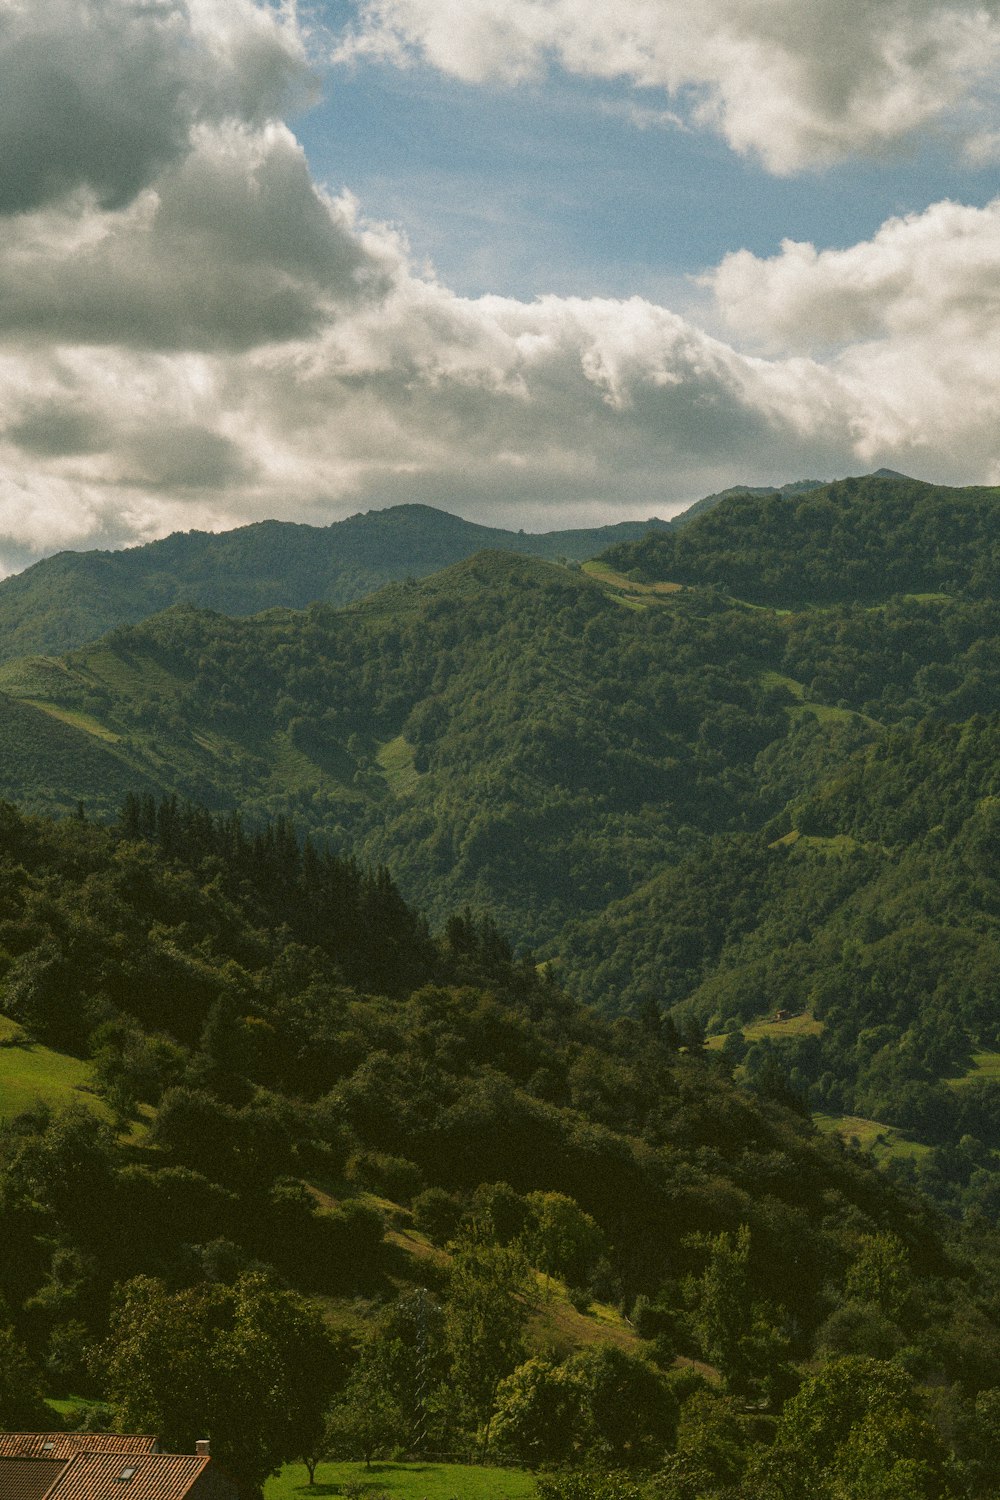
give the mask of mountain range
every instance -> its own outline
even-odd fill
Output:
[[[580,1378],[653,1381],[659,1411],[683,1411],[656,1500],[761,1494],[796,1384],[826,1378],[934,1403],[920,1440],[934,1457],[927,1497],[992,1497],[1000,1207],[1000,607],[995,588],[1000,491],[946,489],[883,473],[863,479],[724,493],[676,524],[559,543],[554,560],[504,542],[434,567],[442,552],[483,538],[453,518],[409,507],[343,524],[354,545],[320,546],[327,533],[269,523],[218,538],[176,537],[123,557],[113,588],[128,597],[130,568],[167,590],[204,588],[231,613],[184,598],[149,614],[156,588],[134,590],[137,619],[55,654],[57,632],[95,629],[62,608],[109,555],[54,559],[0,589],[14,618],[22,587],[41,654],[10,654],[0,672],[0,1212],[0,1345],[62,1393],[77,1381],[100,1393],[91,1349],[112,1330],[115,1287],[141,1274],[140,1295],[188,1297],[262,1273],[321,1296],[355,1382],[369,1369],[355,1344],[392,1353],[370,1367],[391,1384],[409,1303],[453,1327],[463,1278],[518,1256],[547,1287],[509,1359],[483,1410],[530,1460],[535,1450],[511,1417],[533,1388]],[[404,576],[343,604],[311,597],[325,585],[362,588],[381,526]],[[471,1441],[470,1419],[441,1396],[442,1442]],[[716,1428],[685,1450],[707,1410],[730,1424],[720,1468]]]

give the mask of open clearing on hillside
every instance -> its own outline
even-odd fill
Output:
[[[307,1500],[312,1497],[343,1495],[349,1484],[353,1493],[388,1494],[394,1500],[532,1500],[536,1492],[533,1476],[524,1470],[468,1465],[424,1462],[402,1463],[373,1462],[369,1470],[363,1463],[323,1462],[317,1467],[315,1487],[309,1488],[307,1472],[303,1464],[287,1464],[279,1475],[267,1481],[264,1488],[265,1500]]]
[[[122,737],[109,729],[94,718],[82,711],[40,699],[24,698],[22,702],[47,714],[52,717],[108,743],[119,743]]]
[[[106,1112],[103,1105],[90,1091],[91,1069],[88,1063],[23,1039],[22,1029],[9,1019],[0,1019],[0,1119],[9,1119],[41,1102],[54,1107],[65,1107],[82,1102],[102,1113]]]
[[[854,1140],[863,1148],[871,1151],[880,1162],[892,1158],[917,1158],[927,1155],[932,1148],[924,1144],[906,1139],[896,1128],[883,1123],[852,1115],[835,1115],[816,1113],[812,1117],[816,1127],[826,1134],[838,1134],[847,1142]]]
[[[414,763],[414,749],[401,735],[382,745],[376,755],[376,760],[392,793],[397,796],[405,796],[415,790],[421,777]]]
[[[772,1017],[746,1023],[741,1029],[747,1042],[755,1042],[765,1038],[779,1040],[783,1038],[805,1036],[820,1035],[823,1030],[823,1022],[817,1019],[810,1012],[803,1012],[779,1021]],[[720,1050],[726,1041],[726,1033],[718,1033],[706,1038],[706,1047],[711,1050]]]
[[[616,571],[607,564],[597,561],[590,561],[582,564],[582,571],[596,581],[623,594],[626,598],[621,601],[633,604],[648,604],[669,595],[679,593],[683,588],[682,584],[670,582],[646,583],[633,580]]]
[[[771,669],[762,673],[760,679],[762,686],[766,688],[782,687],[796,700],[795,704],[788,707],[789,714],[800,717],[804,714],[811,714],[818,722],[825,723],[840,722],[860,718],[865,722],[879,727],[874,720],[853,710],[813,701],[807,701],[805,684]]]
[[[990,1051],[981,1051],[973,1054],[972,1067],[964,1075],[944,1080],[952,1087],[961,1088],[969,1084],[983,1081],[1000,1082],[1000,1052]]]

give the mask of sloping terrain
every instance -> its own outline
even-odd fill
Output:
[[[177,533],[154,543],[115,552],[60,553],[0,583],[0,660],[28,654],[58,654],[93,640],[119,625],[136,623],[174,604],[185,603],[241,616],[276,606],[303,608],[316,600],[340,605],[372,592],[390,581],[425,576],[488,547],[547,559],[584,560],[611,546],[669,526],[658,519],[543,534],[507,531],[476,524],[425,505],[403,505],[358,515],[323,528],[270,520],[219,534],[199,532]]]

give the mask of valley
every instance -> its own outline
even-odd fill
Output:
[[[749,1494],[771,1479],[794,1398],[843,1360],[892,1361],[907,1390],[944,1391],[934,1418],[970,1497],[986,1496],[987,1417],[1000,1335],[1000,1018],[993,985],[1000,957],[1000,609],[990,580],[999,497],[878,476],[804,491],[726,494],[678,526],[620,540],[597,558],[488,549],[351,600],[232,613],[181,602],[62,652],[13,655],[0,666],[0,881],[0,1199],[14,1249],[0,1255],[0,1286],[15,1337],[57,1392],[109,1397],[133,1420],[184,1433],[185,1412],[130,1405],[115,1309],[120,1287],[155,1277],[165,1329],[195,1295],[247,1295],[261,1269],[324,1310],[330,1453],[355,1459],[368,1441],[361,1414],[378,1411],[383,1452],[405,1450],[418,1417],[430,1452],[492,1440],[519,1462],[574,1462],[596,1444],[612,1468],[640,1471],[669,1450],[676,1476],[649,1496],[687,1500],[682,1411],[725,1417]],[[475,1298],[511,1315],[488,1390],[464,1355]],[[414,1407],[414,1321],[436,1328],[434,1402]],[[625,1390],[639,1426],[599,1405],[601,1381]],[[558,1397],[566,1421],[543,1444],[537,1421]],[[724,1465],[696,1494],[727,1494]],[[728,1277],[737,1290],[722,1312],[713,1289]]]

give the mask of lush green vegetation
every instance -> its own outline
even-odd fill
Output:
[[[998,577],[997,526],[1000,492],[993,488],[948,489],[893,475],[841,480],[800,495],[736,492],[668,533],[614,546],[605,556],[610,564],[645,581],[668,579],[687,583],[718,584],[732,594],[761,603],[815,604],[853,600],[873,601],[908,592],[930,594],[966,592],[976,597],[995,597]]]
[[[843,601],[796,611],[742,606],[713,588],[636,586],[637,609],[621,608],[622,577],[603,563],[585,574],[510,555],[485,554],[420,583],[400,584],[346,610],[273,611],[246,621],[176,609],[61,660],[37,659],[7,664],[8,790],[30,807],[64,810],[79,800],[110,818],[128,786],[162,788],[259,819],[283,816],[331,849],[383,863],[438,924],[465,902],[495,915],[523,953],[533,949],[571,992],[611,1012],[669,1008],[682,1031],[734,1032],[726,1056],[749,1073],[777,1070],[818,1110],[904,1131],[939,1151],[973,1140],[960,1166],[935,1156],[921,1177],[956,1212],[973,1209],[995,1219],[993,1084],[973,1058],[997,1045],[988,982],[996,961],[998,895],[992,828],[1000,733],[1000,605],[977,594],[991,555],[992,492],[949,492],[888,476],[792,495],[725,498],[684,527],[685,542],[721,557],[719,536],[751,545],[750,515],[790,519],[796,558],[823,597],[835,576],[850,593],[842,557],[852,548],[869,573],[915,590],[878,603]],[[812,556],[794,526],[804,503],[836,519],[839,553],[821,528]],[[917,594],[933,553],[955,596]],[[808,1028],[751,1029],[780,1008],[810,1017]],[[793,564],[761,522],[783,568]],[[643,557],[674,540],[640,542]]]
[[[638,538],[651,530],[666,530],[669,523],[655,520],[541,534],[507,531],[474,524],[424,505],[403,505],[358,515],[324,528],[270,520],[221,534],[189,532],[119,552],[62,553],[0,583],[0,658],[65,652],[124,624],[135,623],[174,604],[186,603],[241,616],[277,606],[302,608],[316,600],[340,605],[363,596],[394,580],[424,576],[488,548],[557,560],[582,561],[616,542]]]
[[[122,1421],[158,1427],[184,1445],[207,1409],[218,1451],[243,1468],[251,1490],[294,1440],[311,1463],[324,1451],[356,1460],[490,1448],[529,1464],[594,1460],[640,1474],[674,1451],[697,1396],[778,1413],[799,1381],[795,1366],[833,1351],[906,1352],[906,1379],[946,1389],[954,1417],[991,1389],[1000,1336],[993,1314],[993,1240],[951,1245],[934,1215],[777,1099],[772,1081],[733,1083],[726,1058],[678,1049],[675,1032],[655,1014],[611,1023],[583,1010],[510,950],[491,922],[460,914],[434,938],[385,876],[299,846],[282,825],[250,837],[232,820],[136,797],[114,831],[74,819],[52,825],[2,810],[2,1005],[45,1045],[88,1055],[116,1130],[85,1109],[59,1114],[38,1106],[0,1126],[0,1282],[21,1406],[0,1391],[0,1421],[52,1388],[111,1397]],[[229,1378],[236,1347],[269,1371],[267,1392]],[[591,1332],[559,1347],[571,1320],[545,1311],[568,1298]],[[739,1464],[755,1464],[759,1433],[746,1429]],[[289,1288],[322,1298],[324,1327]],[[255,1411],[255,1446],[240,1445],[248,1400]],[[156,1114],[142,1138],[129,1129],[141,1108]],[[333,1401],[324,1427],[314,1399]]]
[[[119,1410],[185,1434],[193,1418],[152,1355],[129,1308],[154,1307],[165,1336],[199,1312],[207,1331],[201,1366],[224,1388],[236,1305],[248,1339],[284,1368],[277,1321],[314,1337],[322,1413],[289,1383],[299,1457],[351,1460],[487,1451],[541,1468],[540,1500],[812,1500],[995,1495],[1000,1325],[1000,1012],[1000,608],[994,600],[996,497],[881,476],[797,495],[724,497],[677,532],[614,551],[587,571],[491,552],[345,608],[276,609],[247,620],[176,608],[65,657],[11,661],[2,672],[5,787],[33,808],[74,814],[57,825],[5,808],[0,819],[0,1008],[30,1044],[0,1047],[0,1075],[22,1091],[0,1105],[0,1351],[19,1382],[0,1386],[0,1410],[27,1420],[47,1389],[112,1395]],[[67,1116],[23,1100],[60,1097],[88,1073],[99,1093]],[[274,1438],[248,1483],[291,1454]],[[245,1422],[223,1401],[215,1425]]]

